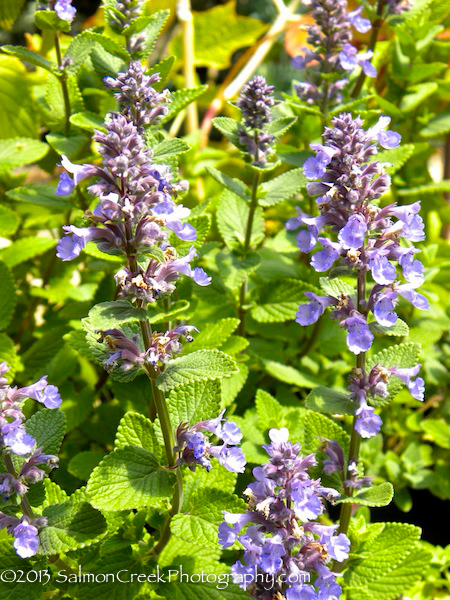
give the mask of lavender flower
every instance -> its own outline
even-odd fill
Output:
[[[69,22],[72,22],[75,16],[76,12],[76,8],[72,6],[72,0],[58,0],[55,4],[54,9],[60,19],[65,20]]]
[[[372,28],[369,20],[362,17],[363,8],[347,13],[347,0],[306,0],[302,4],[310,9],[315,24],[308,27],[308,44],[313,47],[314,51],[304,48],[304,55],[294,58],[293,63],[294,67],[303,71],[305,80],[296,86],[296,92],[300,99],[310,104],[318,104],[324,108],[342,100],[342,91],[348,82],[344,76],[346,72],[352,72],[356,67],[361,66],[367,76],[376,77],[377,73],[371,62],[373,52],[359,53],[352,45],[352,26],[359,32],[366,33]],[[328,78],[322,78],[322,74],[343,74],[341,79],[330,82]],[[315,67],[309,67],[312,62]]]
[[[334,535],[337,527],[321,525],[315,521],[324,512],[323,498],[334,501],[339,495],[336,491],[322,486],[320,480],[312,480],[307,471],[317,464],[314,455],[303,457],[300,453],[301,445],[289,443],[289,431],[284,428],[270,430],[271,445],[265,447],[270,458],[269,463],[252,471],[256,481],[250,484],[245,492],[250,507],[246,514],[238,515],[224,512],[224,522],[219,529],[219,540],[223,548],[229,548],[238,540],[244,548],[244,562],[238,561],[232,566],[233,582],[248,590],[252,597],[264,600],[284,597],[290,600],[309,598],[340,598],[342,590],[329,566],[331,559],[341,563],[348,558],[351,543],[344,534]],[[309,583],[313,574],[319,575],[313,584]]]
[[[16,517],[8,516],[0,511],[0,530],[7,529],[8,533],[15,537],[14,546],[18,555],[22,558],[29,558],[37,554],[39,546],[39,541],[38,532],[39,528],[47,524],[47,518],[30,519],[26,514],[22,519]]]
[[[241,449],[236,446],[242,441],[242,434],[236,424],[232,422],[222,424],[224,411],[215,419],[202,422],[190,427],[187,423],[181,423],[177,431],[177,445],[174,449],[178,456],[178,465],[186,465],[194,472],[198,464],[208,471],[212,470],[211,458],[216,458],[228,471],[240,473],[245,472],[246,459]],[[222,440],[223,444],[219,446],[212,445],[205,432],[210,432]]]

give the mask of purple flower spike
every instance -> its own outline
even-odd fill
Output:
[[[353,316],[345,320],[345,326],[348,330],[347,341],[348,348],[355,354],[359,354],[367,351],[371,348],[374,338],[373,334],[370,331],[369,327],[365,318],[361,316]]]
[[[363,7],[359,7],[359,8],[347,14],[350,21],[357,31],[361,33],[366,33],[372,28],[370,20],[362,17]]]
[[[356,214],[350,217],[346,225],[339,231],[338,239],[344,249],[358,249],[363,246],[367,230],[367,226],[363,216]]]
[[[14,546],[18,555],[22,558],[29,558],[37,554],[39,546],[38,529],[27,521],[25,516],[21,523],[15,527],[13,532],[15,537]]]

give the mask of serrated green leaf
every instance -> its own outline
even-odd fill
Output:
[[[164,163],[168,158],[182,154],[188,152],[191,147],[182,140],[176,138],[174,139],[167,139],[153,146],[152,150],[153,154],[152,158],[155,163]]]
[[[87,502],[80,503],[70,500],[63,504],[49,506],[43,510],[43,516],[49,520],[40,533],[40,545],[39,552],[48,556],[88,546],[96,542],[107,530],[107,525],[104,516]]]
[[[47,154],[49,149],[46,144],[37,140],[30,138],[14,138],[0,140],[0,170],[7,170],[37,162]]]
[[[427,440],[433,441],[435,443],[439,446],[446,449],[450,449],[450,426],[442,419],[427,419],[420,423],[426,435],[423,437]]]
[[[336,277],[337,278],[320,277],[319,281],[320,283],[320,287],[325,294],[334,298],[340,299],[342,295],[349,296],[351,297],[355,293],[355,289],[351,286],[345,282]]]
[[[320,385],[320,381],[316,378],[306,373],[302,373],[293,367],[279,362],[265,359],[263,359],[264,367],[268,373],[280,381],[303,388],[313,388]]]
[[[199,381],[185,386],[179,387],[171,391],[167,402],[172,424],[176,427],[183,422],[193,424],[217,417],[220,413],[221,399],[221,389],[220,382],[216,380],[210,381]]]
[[[320,413],[343,414],[354,414],[355,410],[355,405],[348,395],[323,386],[318,386],[309,393],[305,402],[306,407],[312,410]]]
[[[36,440],[36,448],[42,448],[44,454],[48,454],[57,455],[66,431],[66,419],[64,413],[57,409],[45,409],[39,411],[26,421],[26,432]]]
[[[419,360],[421,349],[420,345],[412,342],[391,346],[381,351],[370,358],[367,365],[368,373],[377,364],[387,368],[396,366],[402,368],[408,368],[416,365]],[[398,378],[393,376],[390,379],[388,389],[390,395],[386,398],[382,398],[378,396],[370,399],[371,404],[375,406],[382,406],[390,402],[405,384]]]
[[[149,305],[148,310],[148,319],[151,324],[161,323],[169,321],[175,317],[177,317],[187,310],[191,306],[187,300],[179,300],[172,303],[168,311],[160,311],[161,307],[155,306],[152,304]]]
[[[267,392],[259,388],[256,393],[256,397],[255,401],[260,427],[262,431],[272,428],[278,427],[281,411],[282,413],[282,408],[278,401],[271,395]]]
[[[234,119],[227,117],[215,117],[212,122],[215,127],[235,146],[240,150],[244,151],[245,150],[244,146],[240,143],[240,125]]]
[[[220,351],[216,350],[199,350],[197,352],[171,360],[167,365],[165,371],[156,379],[157,385],[162,391],[168,391],[182,385],[200,381],[212,380],[230,376],[237,371],[237,366],[235,362],[231,357]]]
[[[69,22],[60,18],[59,17],[56,12],[52,11],[40,10],[35,12],[34,16],[35,24],[37,28],[43,31],[58,32],[62,32],[66,33],[70,32],[71,26]]]
[[[267,129],[267,133],[275,136],[276,140],[277,140],[296,123],[298,117],[281,117],[274,120],[268,125]]]
[[[161,500],[172,496],[175,479],[175,475],[162,469],[154,455],[145,449],[136,447],[127,447],[118,449],[106,456],[94,470],[88,482],[87,492],[93,506],[97,508],[108,510],[122,510],[146,507],[160,504]]]
[[[414,110],[423,102],[436,92],[438,88],[438,84],[435,82],[427,82],[408,87],[406,91],[407,93],[403,96],[399,107],[403,114]]]
[[[3,330],[7,328],[13,315],[16,302],[16,298],[15,281],[11,272],[7,265],[0,261],[0,296],[1,300],[0,309],[0,330]],[[1,210],[0,215],[1,217]]]
[[[260,185],[260,193],[262,194],[259,200],[259,204],[264,207],[272,206],[288,200],[298,193],[302,187],[306,186],[308,181],[303,174],[303,169],[299,168],[297,169],[293,169]]]
[[[399,196],[415,197],[423,195],[439,193],[446,193],[450,192],[450,180],[441,180],[443,181],[434,182],[427,184],[422,185],[412,188],[402,188],[397,191]]]
[[[11,368],[10,372],[5,375],[6,378],[12,381],[13,378],[18,366],[19,360],[16,352],[15,345],[12,339],[4,333],[0,333],[0,362],[7,362]]]
[[[239,255],[233,252],[232,253],[223,251],[218,253],[216,259],[217,267],[220,273],[221,278],[224,284],[231,290],[236,290],[240,288],[243,283],[260,264],[260,256],[255,252],[249,252],[244,255]]]
[[[152,453],[160,462],[162,455],[162,450],[155,432],[155,427],[151,421],[139,413],[131,412],[127,412],[122,418],[118,427],[115,442],[115,448],[125,448],[130,446],[140,448]],[[147,383],[150,387],[150,382]]]
[[[20,46],[15,46],[3,45],[1,48],[2,52],[18,58],[25,62],[26,62],[35,66],[43,68],[49,72],[54,73],[54,69],[53,64],[46,59],[40,55],[32,51],[27,48]]]
[[[163,124],[173,119],[179,112],[206,92],[208,85],[202,85],[197,87],[180,90],[173,92],[171,96],[172,101],[170,102],[168,112],[159,123]]]
[[[138,27],[144,26],[143,31],[145,36],[145,41],[137,53],[137,57],[141,59],[146,58],[151,54],[156,44],[158,38],[170,15],[170,10],[162,10],[155,13],[149,17],[141,17],[137,19],[132,23],[131,28],[137,24]],[[147,21],[144,25],[144,21],[139,19],[147,19]],[[127,30],[127,35],[130,33]]]
[[[88,143],[88,138],[84,135],[71,134],[68,137],[64,135],[55,133],[48,133],[45,140],[48,142],[52,149],[60,155],[65,155],[70,159],[74,160]]]
[[[444,135],[450,131],[450,113],[445,113],[437,116],[429,121],[428,125],[420,130],[419,133],[420,136],[426,139],[432,139]]]
[[[54,482],[49,478],[45,478],[43,481],[45,492],[45,499],[41,507],[42,510],[49,506],[57,504],[63,504],[67,502],[69,498],[65,491],[60,488],[59,485]]]
[[[221,380],[222,396],[222,401],[221,406],[224,408],[230,405],[234,401],[246,382],[249,374],[249,369],[247,365],[243,363],[238,363],[239,372],[226,379]],[[236,352],[242,352],[247,347],[248,343],[244,338],[239,338],[247,343]],[[223,346],[222,350],[230,354],[230,351]]]
[[[223,510],[240,513],[245,512],[247,506],[238,496],[225,492],[213,489],[206,488],[197,492],[191,496],[188,511],[183,514],[179,514],[175,515],[171,522],[171,531],[180,538],[185,541],[212,548],[217,548],[218,544],[218,529],[223,520]]]
[[[211,349],[218,348],[228,340],[231,335],[237,328],[239,324],[239,319],[233,318],[228,318],[224,319],[221,319],[215,323],[208,323],[203,326],[199,334],[196,334],[194,342],[185,347],[184,354],[188,354],[201,349]]]
[[[244,246],[249,215],[249,205],[237,195],[227,190],[225,190],[222,194],[219,206],[217,212],[217,223],[219,231],[227,247],[231,250],[240,248]],[[251,246],[255,246],[264,240],[264,218],[262,209],[258,206],[255,211],[252,226],[252,232],[250,242]]]
[[[63,335],[67,332],[67,326],[59,326],[48,330],[47,332],[29,347],[23,355],[23,361],[27,372],[34,373],[39,373],[40,370],[44,369],[64,345]]]
[[[65,211],[72,206],[66,197],[59,197],[55,195],[56,188],[50,185],[37,184],[15,188],[6,192],[6,195],[13,200],[50,208],[53,210]]]
[[[233,194],[238,196],[246,202],[250,201],[250,193],[248,187],[241,181],[237,179],[232,178],[211,166],[207,166],[206,169],[214,179],[230,190]]]
[[[70,120],[71,123],[76,126],[89,131],[99,130],[102,131],[106,131],[104,120],[97,114],[89,111],[83,111],[85,112],[78,113],[71,115]]]
[[[409,335],[409,328],[407,324],[403,320],[398,318],[396,324],[390,327],[383,326],[376,322],[369,323],[370,330],[374,333],[391,336],[405,336]]]
[[[77,454],[70,460],[67,469],[70,474],[84,481],[88,480],[90,475],[96,466],[100,463],[104,456],[103,453],[89,451],[85,451]]]
[[[386,150],[383,151],[373,157],[373,162],[390,163],[386,170],[391,175],[398,171],[409,159],[412,155],[414,151],[414,144],[404,144],[398,148]]]
[[[323,444],[322,438],[338,442],[344,450],[344,453],[347,454],[350,443],[350,437],[336,422],[322,414],[308,410],[305,415],[304,420],[304,439],[302,449],[305,454],[316,453]]]
[[[116,265],[124,263],[124,258],[116,255],[106,253],[99,250],[96,244],[92,242],[89,242],[84,249],[84,253],[95,258],[116,264]]]
[[[154,84],[153,87],[158,91],[162,91],[172,69],[173,65],[175,61],[175,56],[169,56],[169,57],[159,62],[151,67],[147,72],[147,76],[150,76],[156,73],[160,75],[161,79],[159,82]]]
[[[231,494],[235,488],[237,480],[237,473],[226,470],[216,459],[212,459],[212,463],[213,469],[209,472],[203,469],[198,469],[194,472],[187,470],[183,471],[184,493],[182,512],[188,511],[191,503],[191,497],[199,493],[206,488],[227,492]]]
[[[126,300],[117,300],[117,301],[98,303],[89,312],[89,317],[90,326],[98,330],[104,330],[116,328],[125,323],[136,322],[146,319],[147,315],[146,310],[137,308]]]
[[[255,305],[251,310],[251,315],[257,322],[264,323],[282,322],[295,319],[300,304],[308,300],[304,294],[307,291],[317,291],[315,287],[305,282],[297,280],[284,278],[279,280],[274,280],[270,286],[266,285],[261,286],[256,292],[256,296],[254,299]]]
[[[342,496],[338,501],[337,499],[336,504],[348,503],[372,507],[376,507],[387,506],[391,501],[393,497],[394,491],[392,484],[388,482],[384,482],[382,483],[356,492],[354,496],[348,497]]]

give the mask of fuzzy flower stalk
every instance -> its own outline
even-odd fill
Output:
[[[356,430],[361,437],[369,438],[377,434],[382,424],[380,418],[369,404],[370,399],[389,397],[388,385],[391,377],[397,377],[406,384],[415,399],[424,400],[424,381],[418,376],[420,365],[409,368],[385,368],[377,363],[368,374],[365,367],[365,353],[371,349],[374,338],[373,331],[380,327],[395,328],[398,318],[395,309],[402,298],[420,310],[428,310],[428,300],[416,290],[424,283],[424,265],[414,257],[419,251],[412,243],[425,240],[423,219],[419,216],[420,202],[404,206],[392,204],[380,209],[377,201],[389,190],[390,180],[383,164],[374,159],[380,147],[390,149],[399,147],[401,137],[395,132],[386,130],[390,119],[382,116],[372,128],[365,130],[362,118],[344,114],[333,119],[331,128],[324,128],[324,145],[314,144],[310,147],[317,154],[305,162],[304,173],[307,178],[318,180],[307,185],[309,195],[315,196],[320,215],[315,218],[299,210],[299,216],[287,222],[288,230],[301,229],[296,238],[301,252],[314,252],[310,262],[316,272],[325,273],[339,264],[358,276],[358,298],[343,293],[338,297],[305,294],[309,301],[299,307],[296,320],[302,326],[312,325],[321,317],[327,308],[331,309],[331,318],[336,320],[347,333],[347,346],[358,358],[357,367],[351,375],[349,389],[356,406]],[[369,274],[374,283],[368,298],[366,296],[366,279]],[[328,228],[332,233],[332,237],[324,237],[323,233]]]
[[[248,499],[248,511],[244,514],[224,513],[225,522],[219,527],[219,540],[223,548],[230,548],[238,541],[244,548],[244,557],[232,566],[233,582],[247,590],[251,597],[260,600],[273,600],[340,599],[342,590],[331,567],[333,559],[340,563],[347,559],[350,549],[350,543],[345,533],[336,534],[337,526],[327,526],[318,522],[325,509],[324,500],[333,502],[340,497],[334,489],[324,487],[319,479],[311,479],[309,470],[317,464],[314,454],[302,457],[300,444],[289,443],[289,432],[286,428],[269,430],[271,444],[264,447],[269,456],[269,462],[261,467],[257,467],[252,471],[256,481],[250,484],[244,493]]]
[[[315,23],[308,27],[308,36],[307,41],[311,48],[303,48],[304,53],[293,59],[293,66],[302,71],[303,81],[295,86],[296,92],[301,100],[311,105],[315,104],[321,106],[324,113],[331,106],[342,101],[342,92],[348,83],[347,75],[353,72],[356,68],[361,67],[364,73],[370,77],[377,77],[377,72],[371,62],[373,51],[359,52],[352,44],[353,28],[362,33],[367,33],[371,28],[371,22],[362,16],[363,7],[347,13],[347,0],[304,0],[303,5],[309,9]]]
[[[14,546],[18,555],[22,558],[28,558],[37,554],[39,547],[39,532],[47,523],[47,518],[35,518],[27,497],[30,486],[44,479],[49,471],[58,466],[58,457],[44,454],[41,448],[37,448],[36,440],[26,431],[25,418],[22,408],[26,399],[31,398],[52,410],[60,408],[62,402],[57,387],[48,384],[46,375],[36,383],[23,388],[11,387],[6,377],[11,368],[4,362],[0,366],[0,454],[6,467],[6,472],[0,473],[0,498],[8,505],[6,513],[0,511],[0,530],[5,529],[15,538]],[[22,510],[23,516],[15,516],[18,510]],[[14,465],[21,465],[18,470]]]
[[[127,49],[132,55],[139,55],[145,48],[147,36],[143,31],[148,23],[144,22],[142,27],[136,27],[138,19],[142,15],[143,7],[145,3],[143,0],[118,0],[115,2],[110,2],[105,6],[105,10],[109,25],[118,35],[124,35],[127,41]]]

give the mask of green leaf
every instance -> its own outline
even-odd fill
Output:
[[[236,585],[228,585],[222,589],[218,589],[218,582],[210,583],[173,582],[169,586],[161,585],[158,589],[158,594],[169,600],[245,600],[249,598],[248,590],[245,591]],[[216,567],[215,573],[218,572]]]
[[[92,545],[107,531],[107,525],[104,516],[87,502],[80,503],[70,499],[67,503],[49,506],[43,510],[43,516],[48,519],[48,523],[40,532],[40,545],[39,552],[49,556]]]
[[[98,303],[89,312],[88,318],[91,327],[97,330],[104,330],[117,328],[123,324],[147,319],[147,313],[145,309],[136,308],[128,300],[117,300],[117,301]]]
[[[7,362],[11,368],[10,372],[5,376],[10,380],[12,380],[19,364],[19,360],[16,352],[15,345],[12,339],[4,333],[0,333],[0,362]]]
[[[161,460],[162,452],[162,448],[159,443],[155,431],[155,427],[152,422],[143,415],[133,412],[127,412],[122,418],[118,427],[115,442],[115,448],[125,448],[131,446],[143,449],[151,453]],[[150,387],[150,382],[147,383]]]
[[[267,30],[268,26],[253,18],[236,14],[236,0],[232,0],[224,5],[220,5],[200,12],[194,12],[194,65],[203,66],[221,70],[230,67],[232,55],[239,49],[248,46],[252,46],[261,35]],[[181,39],[177,38],[171,52],[177,56],[182,56]]]
[[[36,413],[26,421],[26,432],[36,440],[36,448],[43,448],[43,453],[57,455],[66,431],[66,418],[62,411],[55,409],[42,409]]]
[[[206,169],[214,179],[230,190],[232,192],[247,202],[250,200],[250,193],[248,187],[241,181],[237,179],[232,178],[211,166],[207,166]]]
[[[157,73],[161,76],[161,81],[152,86],[158,91],[162,90],[168,78],[174,64],[175,60],[175,56],[169,56],[169,57],[159,62],[151,67],[147,72],[147,77]]]
[[[38,237],[27,237],[25,238],[19,239],[0,251],[0,260],[4,262],[7,266],[12,267],[29,260],[35,257],[43,254],[56,246],[57,242],[56,240],[50,238]]]
[[[398,318],[396,324],[390,327],[383,326],[378,323],[374,322],[370,323],[369,326],[370,330],[374,333],[391,336],[405,336],[409,335],[409,328],[407,324],[403,320]]]
[[[71,205],[67,198],[56,196],[54,187],[46,184],[37,184],[14,188],[14,189],[6,191],[6,195],[11,199],[19,202],[23,202],[32,204],[62,211],[66,211]]]
[[[251,310],[251,315],[257,322],[264,323],[283,322],[294,319],[299,308],[299,304],[304,303],[307,299],[304,294],[307,291],[316,291],[316,288],[308,283],[298,280],[290,279],[286,279],[274,280],[269,287],[266,283],[256,291],[255,305]]]
[[[215,127],[235,146],[240,150],[244,151],[245,149],[243,145],[241,144],[239,130],[240,132],[240,125],[234,119],[227,117],[215,117],[212,122]]]
[[[188,510],[183,514],[179,514],[175,515],[171,522],[171,531],[180,538],[185,541],[212,548],[217,548],[218,544],[218,529],[223,520],[223,510],[230,512],[245,512],[247,506],[238,496],[218,490],[206,488],[197,492],[191,496]]]
[[[63,490],[54,482],[50,478],[45,478],[43,482],[45,491],[45,500],[41,507],[43,509],[49,506],[56,504],[62,504],[66,503],[69,499],[69,497],[64,490]]]
[[[15,46],[3,45],[1,48],[2,52],[18,58],[25,62],[44,69],[54,74],[54,69],[53,64],[46,59],[40,55],[32,51],[27,48],[20,46]]]
[[[323,386],[318,386],[309,393],[305,402],[305,406],[310,409],[320,413],[343,414],[354,414],[355,410],[355,405],[348,395]]]
[[[275,427],[277,427],[280,419],[280,414],[282,411],[282,407],[276,399],[267,392],[261,389],[257,389],[256,398],[255,402],[260,426],[262,431]]]
[[[134,27],[141,27],[144,25],[143,31],[145,36],[144,44],[137,54],[139,59],[147,58],[153,50],[160,34],[170,15],[170,10],[162,10],[148,17],[142,16],[135,20],[132,24],[130,29]],[[129,34],[130,30],[127,31],[127,35]]]
[[[71,134],[67,137],[61,134],[56,134],[48,133],[45,140],[48,142],[52,149],[60,155],[66,155],[69,159],[74,160],[88,143],[88,138],[84,135]]]
[[[423,102],[436,92],[438,88],[438,84],[435,82],[428,82],[424,83],[421,83],[407,88],[406,93],[402,98],[399,108],[404,113],[412,112],[414,110]]]
[[[14,2],[10,2],[10,0],[0,0],[0,28],[6,31],[10,31],[21,13],[26,0],[17,0]]]
[[[342,295],[351,296],[355,294],[355,289],[351,286],[338,278],[320,277],[319,281],[320,283],[320,287],[325,294],[334,297],[332,298],[340,299]]]
[[[431,139],[447,134],[450,130],[450,112],[448,113],[441,114],[434,118],[430,120],[426,127],[422,128],[419,132],[420,136],[426,139]]]
[[[37,162],[47,154],[49,149],[45,143],[29,138],[12,138],[14,139],[0,140],[0,169],[3,171],[30,164]]]
[[[34,19],[35,17],[35,24],[37,28],[43,31],[58,32],[62,32],[66,33],[70,32],[71,26],[69,22],[59,18],[56,12],[52,11],[40,10],[35,12]]]
[[[275,136],[276,140],[277,140],[296,123],[298,117],[282,117],[276,119],[271,122],[267,128],[267,133]]]
[[[7,539],[0,539],[0,569],[1,573],[5,574],[0,589],[0,600],[39,600],[42,596],[45,590],[43,583],[39,583],[39,577],[33,582],[33,575],[36,571],[36,563],[32,563],[28,560],[25,560],[18,556],[13,546],[13,537]],[[11,581],[8,583],[7,574],[12,574]],[[27,579],[29,576],[29,583]]]
[[[7,328],[13,315],[16,301],[15,281],[11,272],[7,265],[0,261],[0,296],[1,300],[0,309],[0,330],[3,330]],[[0,215],[1,217],[1,210]]]
[[[290,199],[304,187],[308,181],[304,176],[302,167],[297,169],[293,169],[283,174],[260,185],[260,190],[264,195],[259,200],[259,204],[265,207],[272,206]]]
[[[392,484],[388,482],[384,482],[378,485],[375,485],[369,488],[357,491],[354,496],[347,497],[343,496],[338,500],[337,499],[336,504],[348,503],[372,507],[378,507],[387,506],[391,501],[393,497],[394,491]]]
[[[95,113],[88,111],[77,113],[70,116],[70,122],[74,125],[83,129],[90,131],[98,130],[102,131],[106,131],[105,123],[102,117]]]
[[[229,338],[236,329],[240,323],[239,319],[233,318],[228,318],[224,319],[221,319],[215,323],[209,323],[203,326],[199,334],[196,334],[195,341],[186,346],[183,353],[187,354],[202,349],[209,349],[220,348]]]
[[[249,252],[244,255],[239,255],[233,252],[232,253],[223,251],[218,253],[216,259],[217,267],[220,273],[223,283],[231,290],[238,290],[243,283],[258,266],[260,262],[260,258],[257,252]]]
[[[67,332],[67,326],[63,325],[49,329],[27,349],[23,355],[23,360],[26,370],[31,373],[37,373],[45,368],[49,364],[64,345],[63,335]]]
[[[106,510],[125,510],[152,506],[160,503],[161,499],[171,497],[175,480],[175,475],[162,469],[154,455],[145,449],[137,447],[127,447],[118,449],[106,456],[94,470],[87,485],[87,493],[94,507]]]
[[[188,152],[191,147],[182,140],[176,138],[174,139],[167,139],[155,145],[152,149],[153,154],[152,158],[154,163],[164,163],[165,161],[173,156],[177,156],[184,153]]]
[[[84,253],[95,258],[106,261],[111,263],[115,263],[116,265],[124,263],[124,258],[116,255],[106,253],[99,250],[96,244],[90,241],[84,249]]]
[[[217,212],[217,223],[219,231],[227,247],[231,250],[240,248],[244,246],[249,215],[249,205],[243,201],[240,197],[233,193],[226,190],[222,193],[219,206]],[[259,207],[255,209],[252,227],[252,232],[250,242],[251,246],[255,246],[262,242],[264,238],[264,218],[262,209]]]
[[[313,388],[319,385],[320,381],[306,373],[302,373],[293,367],[279,362],[265,359],[263,359],[264,367],[267,372],[277,379],[286,383],[300,387]]]
[[[180,318],[179,316],[188,309],[190,305],[187,300],[177,300],[171,304],[169,311],[160,311],[160,307],[150,304],[148,307],[148,319],[151,324],[161,323],[169,321],[175,317]]]
[[[91,451],[83,451],[75,455],[69,462],[67,469],[70,474],[84,481],[88,480],[90,475],[94,469],[101,461],[104,455],[102,453]]]
[[[323,444],[323,438],[338,442],[344,450],[344,453],[347,454],[350,443],[350,436],[333,420],[322,414],[308,410],[304,417],[304,439],[302,449],[304,454],[317,453],[320,448]]]
[[[424,438],[431,441],[435,443],[439,446],[446,449],[450,449],[450,426],[442,419],[425,419],[421,424],[422,428],[426,434]]]
[[[36,108],[28,73],[20,60],[14,57],[4,55],[0,55],[0,79],[2,83],[0,91],[0,104],[2,108],[0,115],[0,139],[22,137],[27,138],[37,138],[39,135],[39,121],[37,117]]]
[[[20,220],[16,213],[11,210],[5,206],[0,205],[0,237],[8,237],[12,236],[16,232],[20,222]]]
[[[179,387],[171,391],[167,403],[171,421],[175,425],[184,422],[195,424],[199,422],[217,417],[220,413],[221,399],[221,389],[220,382],[216,380],[210,381],[198,381],[185,386]]]
[[[412,342],[391,346],[381,351],[370,358],[367,365],[368,373],[377,364],[387,368],[396,366],[402,368],[409,368],[415,366],[419,361],[421,349],[420,345]],[[371,404],[375,406],[382,406],[390,402],[404,386],[403,382],[395,376],[391,376],[388,388],[389,394],[388,398],[382,398],[378,396],[370,399]]]
[[[423,195],[439,193],[446,193],[450,192],[450,180],[441,180],[443,181],[429,183],[412,188],[408,188],[398,189],[397,192],[399,196],[415,197]]]
[[[203,381],[221,378],[230,376],[237,371],[237,366],[233,359],[224,353],[217,350],[200,350],[191,354],[174,359],[169,362],[164,372],[156,380],[158,387],[163,391],[168,391],[182,385],[192,383],[198,381]]]
[[[398,148],[386,150],[383,151],[373,157],[373,162],[389,163],[391,166],[387,166],[387,172],[392,175],[396,172],[407,162],[414,152],[414,144],[404,144]]]
[[[163,124],[171,120],[183,109],[203,94],[208,90],[208,85],[201,85],[194,88],[188,88],[176,91],[171,94],[171,101],[168,112],[159,123]]]

